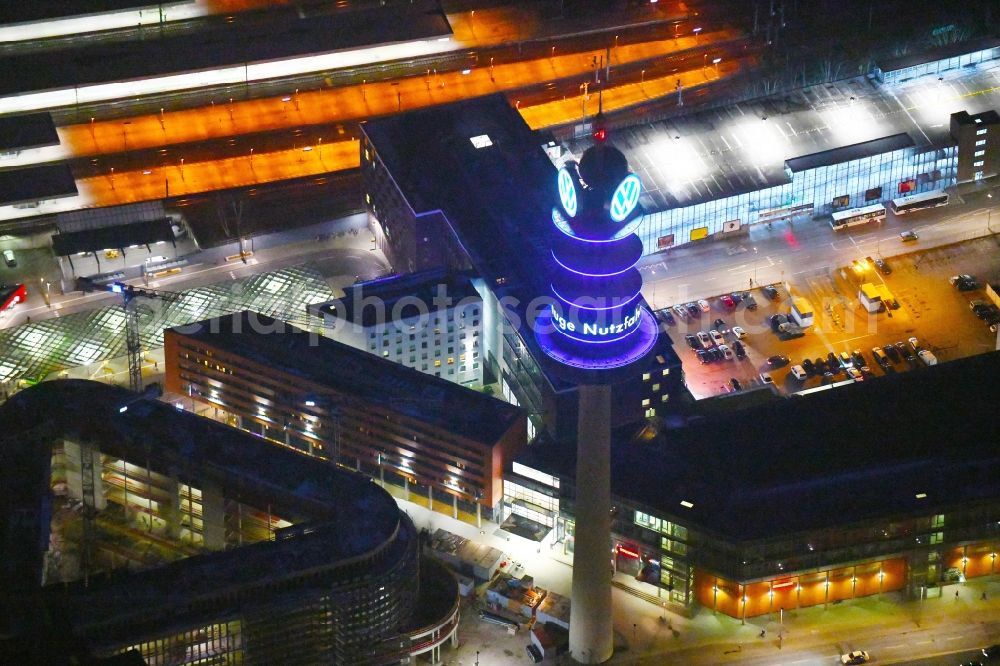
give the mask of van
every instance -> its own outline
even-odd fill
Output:
[[[2,253],[3,259],[7,267],[12,268],[17,267],[17,262],[13,250],[5,249]]]

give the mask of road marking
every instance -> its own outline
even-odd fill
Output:
[[[897,645],[886,646],[885,650],[886,649],[895,649],[900,648],[906,646],[903,644],[895,644]]]
[[[915,644],[920,645],[929,644],[933,642],[934,641],[928,640],[924,640],[926,641],[920,641]]]
[[[950,641],[953,640],[959,640],[963,638],[963,636],[959,636],[953,636],[947,637],[944,639]]]

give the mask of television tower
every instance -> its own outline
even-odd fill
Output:
[[[610,533],[610,456],[611,386],[632,376],[629,366],[647,355],[656,343],[658,328],[641,295],[642,277],[635,267],[642,254],[642,243],[635,231],[641,219],[639,178],[629,171],[626,156],[606,142],[606,132],[599,118],[594,133],[595,144],[585,151],[579,163],[567,161],[557,174],[559,201],[552,211],[552,254],[555,266],[551,281],[551,306],[535,319],[535,337],[546,354],[560,363],[559,373],[578,386],[579,404],[577,439],[575,535],[569,644],[571,657],[579,663],[596,664],[609,660],[613,653]]]

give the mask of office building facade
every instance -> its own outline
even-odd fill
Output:
[[[490,396],[402,366],[374,355],[254,313],[244,312],[165,331],[166,390],[217,410],[241,428],[307,454],[323,458],[395,486],[407,500],[421,501],[456,518],[460,511],[481,518],[483,510],[491,518],[502,497],[502,471],[527,439],[524,412]]]
[[[0,659],[7,663],[90,663],[88,658],[138,652],[150,666],[180,663],[302,664],[329,663],[360,665],[411,663],[426,652],[439,661],[442,645],[455,642],[459,613],[458,582],[438,565],[420,560],[417,530],[390,495],[363,476],[299,454],[169,404],[100,383],[75,380],[45,382],[20,393],[0,408],[7,429],[0,442],[5,499],[14,510],[3,514],[2,633]]]
[[[957,179],[959,183],[973,181],[979,181],[995,177],[1000,171],[1000,115],[995,110],[971,115],[967,111],[951,114],[950,125],[951,136],[958,146]]]

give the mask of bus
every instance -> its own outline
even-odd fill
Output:
[[[832,214],[831,227],[835,230],[841,230],[853,226],[861,225],[876,221],[880,224],[885,220],[886,214],[886,210],[884,206],[879,203],[859,208],[855,208],[848,210],[835,212]]]
[[[892,200],[890,204],[890,208],[894,214],[901,215],[912,211],[947,205],[949,202],[949,195],[941,190],[935,190],[924,193],[912,195],[899,198]]]
[[[17,284],[12,286],[4,285],[0,285],[0,312],[6,311],[18,303],[26,300],[26,290],[24,284]]]

